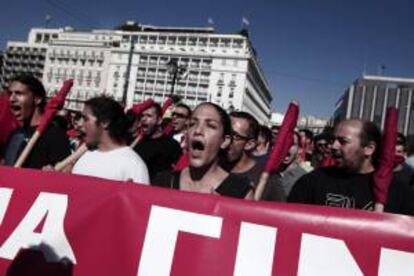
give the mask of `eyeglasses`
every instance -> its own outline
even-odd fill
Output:
[[[176,117],[180,119],[187,119],[188,117],[187,115],[175,112],[173,112],[172,115],[172,117]]]
[[[236,141],[249,140],[253,138],[246,136],[244,136],[233,131],[232,133],[232,137],[234,141]]]

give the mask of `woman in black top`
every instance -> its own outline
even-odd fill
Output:
[[[228,115],[220,106],[207,102],[197,106],[192,114],[188,134],[189,150],[188,148],[189,160],[189,166],[181,171],[172,173],[170,172],[161,173],[154,179],[153,183],[160,186],[169,187],[186,191],[205,193],[213,193],[233,197],[251,199],[253,194],[251,182],[246,178],[240,177],[225,171],[218,165],[219,153],[227,148],[231,142],[231,123]]]

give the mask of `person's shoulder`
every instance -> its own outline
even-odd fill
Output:
[[[164,143],[172,146],[181,148],[180,144],[172,137],[170,136],[164,136],[163,135],[162,140]]]
[[[62,127],[57,124],[53,122],[46,128],[46,129],[43,135],[41,136],[45,136],[52,139],[62,139],[69,140],[69,139],[66,132]]]
[[[144,163],[144,161],[142,159],[131,147],[127,146],[120,147],[122,148],[117,149],[115,153],[119,159],[119,160],[123,160],[127,162],[133,161],[136,162],[140,163]]]
[[[318,168],[309,172],[305,173],[302,177],[313,178],[317,178],[326,176],[331,175],[335,175],[337,172],[338,171],[334,168],[329,167],[327,168]]]
[[[226,179],[222,182],[222,185],[233,185],[238,187],[241,189],[249,189],[253,187],[254,187],[254,183],[246,176],[239,175],[234,173],[230,173]]]
[[[246,177],[230,173],[226,179],[217,187],[215,191],[219,194],[232,197],[239,198],[244,198],[253,187],[252,182]]]
[[[158,173],[152,178],[151,185],[155,186],[171,188],[171,187],[176,188],[174,184],[174,179],[180,176],[180,172],[177,172],[169,170],[165,170]]]

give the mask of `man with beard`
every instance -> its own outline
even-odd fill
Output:
[[[173,113],[172,111],[172,122],[174,134],[173,137],[181,146],[185,145],[185,135],[187,131],[189,120],[191,116],[191,109],[186,105],[182,103],[180,103],[175,106]]]
[[[288,198],[289,202],[303,203],[355,209],[373,210],[374,204],[372,182],[372,178],[379,156],[379,150],[381,143],[381,133],[375,124],[371,122],[354,119],[341,121],[336,127],[334,131],[334,141],[332,145],[332,152],[336,162],[336,167],[320,168],[300,178],[295,184]],[[410,189],[404,189],[399,185],[394,185],[391,183],[385,211],[406,214],[414,214],[413,201],[413,195]]]
[[[143,159],[147,165],[149,172],[150,180],[159,172],[170,169],[177,161],[181,155],[181,149],[180,144],[171,137],[163,135],[161,126],[162,122],[162,111],[159,104],[154,104],[153,106],[142,113],[141,122],[141,130],[143,134],[143,139],[134,147],[134,151],[138,153]]]
[[[129,125],[125,114],[121,105],[111,98],[105,96],[101,96],[87,100],[82,113],[83,122],[81,126],[85,142],[89,150],[76,162],[72,171],[74,174],[78,174],[91,176],[114,180],[119,180],[124,181],[131,180],[137,183],[148,184],[149,180],[147,167],[143,161],[126,143]]]
[[[12,133],[5,151],[4,159],[5,165],[12,167],[35,131],[40,122],[46,103],[46,92],[41,82],[31,75],[21,75],[12,80],[8,90],[11,109],[17,120],[21,123],[22,127],[18,128]],[[70,148],[69,141],[65,133],[65,130],[61,129],[58,125],[52,122],[37,142],[22,167],[29,168],[48,168],[70,155]]]
[[[260,127],[256,119],[248,113],[244,112],[232,112],[230,115],[232,127],[232,141],[226,153],[226,157],[221,162],[222,167],[228,171],[239,176],[244,177],[250,180],[253,187],[258,184],[264,166],[261,164],[254,158],[253,153],[256,147]],[[277,182],[274,174],[269,180],[267,186],[271,187],[268,197],[270,197],[275,201],[285,201],[285,194],[281,185]]]

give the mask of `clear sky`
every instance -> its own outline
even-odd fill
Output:
[[[149,1],[129,0],[4,0],[1,5],[0,28],[0,49],[4,49],[8,40],[25,40],[31,27],[41,27],[45,25],[45,18],[49,13],[52,17],[49,27],[73,26],[79,28],[112,28],[127,20],[133,20],[145,24],[176,26],[206,26],[210,16],[213,20],[217,32],[232,33],[240,30],[242,16],[246,17],[250,22],[249,31],[273,95],[273,111],[284,112],[290,99],[298,99],[301,105],[301,113],[320,116],[330,116],[337,100],[351,82],[361,75],[365,68],[367,73],[376,74],[380,65],[385,65],[385,75],[405,77],[414,77],[414,0],[286,0],[282,1],[274,0],[213,0],[209,1],[187,0],[153,0]]]

